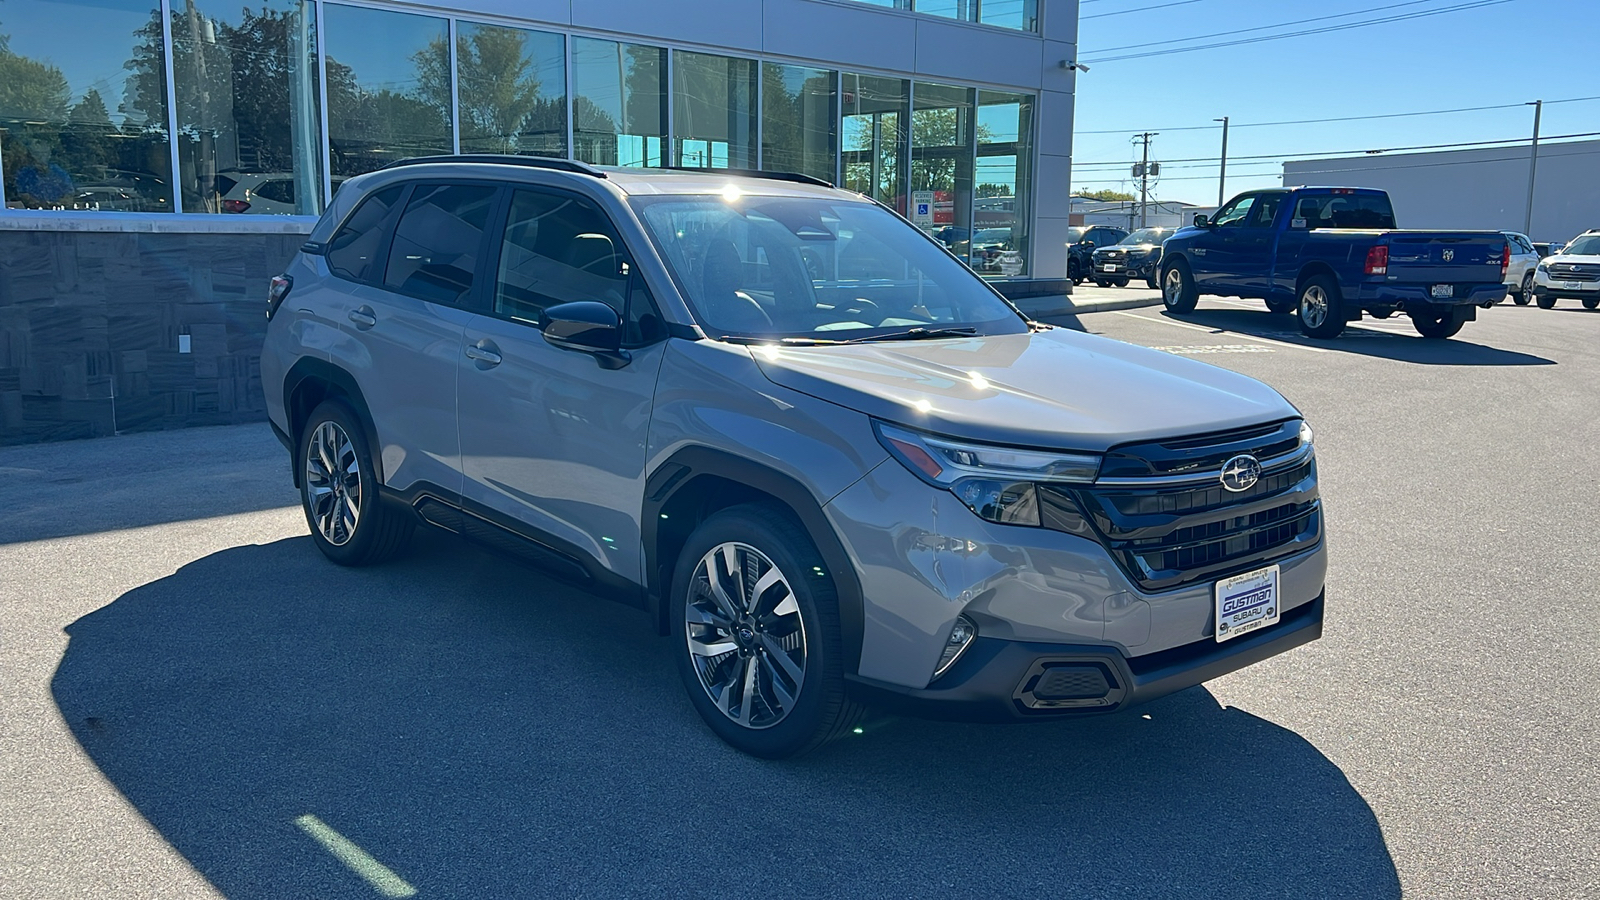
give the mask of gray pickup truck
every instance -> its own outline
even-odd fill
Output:
[[[1301,188],[1247,192],[1234,198],[1211,217],[1197,215],[1193,227],[1184,228],[1164,242],[1160,283],[1166,308],[1175,313],[1192,312],[1201,294],[1263,299],[1272,312],[1298,312],[1300,330],[1311,338],[1333,338],[1365,313],[1381,319],[1404,311],[1424,338],[1449,338],[1476,317],[1476,311],[1506,298],[1505,273],[1510,260],[1508,239],[1501,232],[1396,230],[1393,208],[1385,191],[1356,188]]]

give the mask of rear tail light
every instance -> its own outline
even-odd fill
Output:
[[[272,277],[269,287],[267,314],[267,320],[271,320],[292,288],[292,278],[286,275],[281,275]]]
[[[1386,275],[1389,252],[1387,246],[1380,245],[1370,248],[1367,254],[1365,265],[1365,275]]]
[[[1509,267],[1511,250],[1509,242],[1503,245],[1503,251],[1501,257],[1500,267],[1502,280],[1504,279]]]
[[[251,204],[246,201],[234,199],[224,199],[221,203],[222,211],[226,213],[244,213],[249,209]]]

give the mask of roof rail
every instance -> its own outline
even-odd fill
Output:
[[[660,168],[670,171],[687,172],[706,174],[720,174],[741,177],[758,178],[804,184],[829,188],[836,187],[833,183],[805,174],[789,172],[756,170],[737,168],[709,168],[678,166],[669,166]]]
[[[391,162],[380,168],[384,170],[411,165],[439,163],[471,163],[521,166],[556,170],[588,175],[603,179],[607,177],[604,172],[583,162],[561,158],[506,154],[450,154],[406,158]]]

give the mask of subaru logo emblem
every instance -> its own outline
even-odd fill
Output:
[[[1240,454],[1229,459],[1223,464],[1220,474],[1220,482],[1225,489],[1231,492],[1242,492],[1252,487],[1259,481],[1261,473],[1261,465],[1255,457],[1247,454]]]
[[[1450,262],[1454,260],[1455,252],[1453,249],[1444,249],[1442,253],[1442,258],[1444,262]]]

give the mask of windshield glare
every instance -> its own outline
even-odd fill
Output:
[[[1600,235],[1585,235],[1574,239],[1571,243],[1561,250],[1561,255],[1600,255]]]
[[[744,195],[730,202],[718,197],[641,197],[632,201],[702,325],[713,335],[759,338],[829,340],[854,339],[918,328],[973,328],[977,334],[1025,333],[1028,327],[1022,317],[988,288],[979,277],[905,221],[873,204],[817,198],[785,198]]]
[[[1161,244],[1170,233],[1170,229],[1152,228],[1138,229],[1118,243],[1130,245]]]

